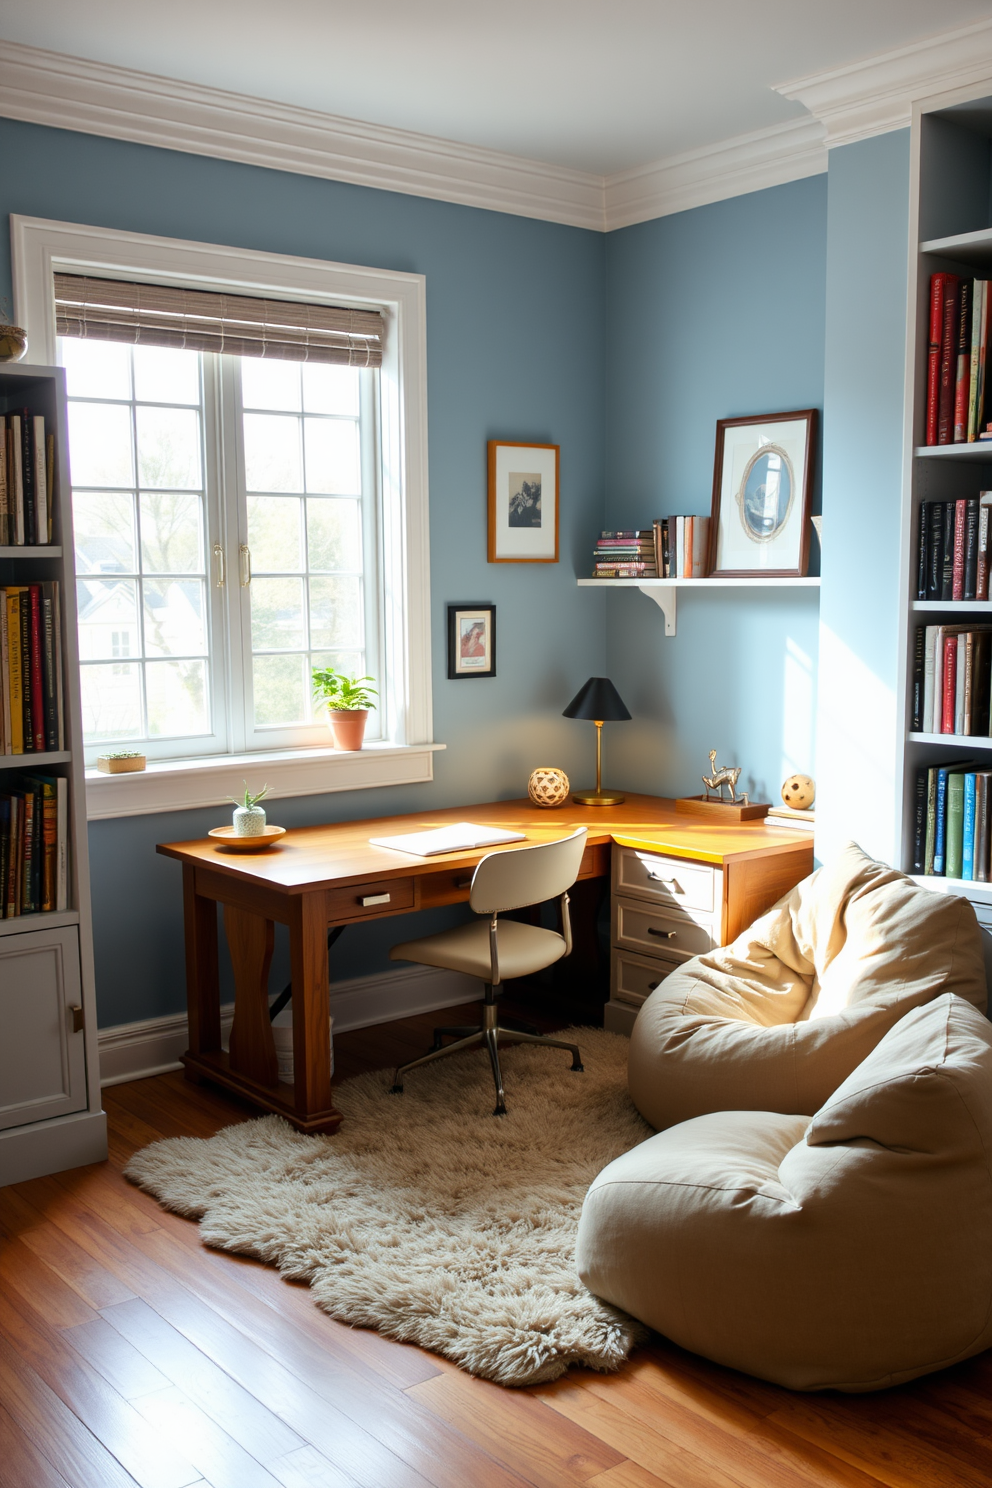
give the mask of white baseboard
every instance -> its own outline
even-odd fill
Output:
[[[478,999],[482,995],[479,981],[466,975],[424,967],[406,967],[370,976],[331,982],[329,1004],[336,1033],[365,1027]],[[113,1085],[181,1068],[181,1056],[188,1047],[187,1017],[183,1013],[103,1028],[98,1034],[102,1086]],[[221,1008],[222,1037],[226,1041],[233,1015],[233,1003]]]

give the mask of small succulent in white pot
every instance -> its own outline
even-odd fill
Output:
[[[243,798],[230,798],[237,805],[233,815],[233,827],[235,836],[258,836],[266,829],[266,814],[264,809],[257,804],[266,794],[268,789],[267,784],[257,793],[250,792],[245,781],[245,790]]]

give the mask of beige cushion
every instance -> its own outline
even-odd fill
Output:
[[[488,919],[479,919],[443,932],[396,945],[390,949],[390,959],[406,960],[465,973],[489,981],[491,973],[491,964]],[[504,980],[531,974],[559,960],[565,952],[565,942],[561,934],[528,924],[500,918],[497,930],[497,942],[500,979]]]
[[[852,843],[833,860],[801,883],[730,945],[697,957],[666,978],[641,1008],[631,1038],[628,1088],[640,1112],[658,1129],[707,1112],[731,1109],[813,1114],[904,1013],[950,991],[984,1010],[986,991],[981,935],[973,909],[966,900],[922,889],[901,873],[871,859]]]
[[[577,1246],[578,1273],[590,1290],[696,1353],[794,1389],[880,1389],[966,1358],[992,1344],[992,1030],[982,1014],[958,997],[944,996],[905,1016],[812,1119],[760,1111],[709,1114],[664,1131],[611,1163],[594,1182],[583,1207]]]

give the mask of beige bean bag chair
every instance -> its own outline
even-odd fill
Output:
[[[644,1003],[632,1033],[629,1060],[629,1092],[642,1115],[657,1129],[717,1110],[759,1110],[812,1115],[906,1012],[948,991],[985,1010],[986,988],[981,937],[974,911],[966,900],[922,889],[901,873],[871,859],[852,842],[832,861],[803,881],[729,946],[694,958],[668,977]]]
[[[577,1242],[578,1273],[590,1290],[695,1353],[793,1389],[864,1391],[884,1388],[964,1359],[992,1345],[992,1027],[972,1005],[948,994],[906,1015],[812,1118],[760,1112],[729,1112],[705,1115],[660,1133],[614,1161],[595,1179],[583,1207]]]

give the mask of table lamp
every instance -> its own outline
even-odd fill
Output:
[[[572,792],[572,800],[578,804],[605,806],[619,804],[625,799],[623,794],[609,791],[603,792],[601,785],[601,734],[603,722],[628,720],[632,717],[611,681],[604,677],[590,677],[563,712],[564,717],[593,720],[596,727],[596,786],[594,791]]]

